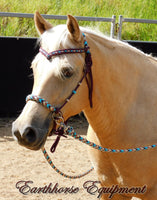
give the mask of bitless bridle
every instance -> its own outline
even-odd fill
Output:
[[[84,73],[81,79],[70,95],[60,107],[55,107],[50,104],[44,99],[39,96],[31,94],[26,97],[26,102],[30,101],[34,101],[41,104],[43,106],[56,115],[54,118],[55,126],[55,131],[53,128],[53,133],[57,135],[57,137],[54,143],[51,148],[51,152],[53,153],[54,152],[59,141],[61,136],[66,137],[66,135],[72,136],[73,138],[86,144],[102,152],[122,153],[127,152],[133,152],[155,148],[157,144],[155,144],[148,146],[134,148],[124,149],[111,149],[102,147],[80,136],[78,136],[72,127],[67,126],[64,120],[61,110],[69,101],[76,92],[79,87],[84,79],[85,77],[89,92],[89,97],[90,107],[92,108],[93,105],[92,100],[93,83],[92,70],[91,71],[92,64],[91,53],[90,53],[88,44],[84,33],[82,33],[84,40],[84,48],[74,49],[66,49],[54,51],[50,53],[49,53],[42,48],[39,49],[40,53],[41,53],[49,60],[54,56],[59,56],[64,54],[68,54],[85,53],[85,60]],[[80,178],[86,175],[91,172],[94,168],[93,167],[89,170],[81,175],[73,176],[68,175],[60,171],[54,164],[46,151],[44,147],[43,146],[42,150],[45,157],[47,161],[56,172],[67,178],[73,179]],[[56,131],[56,125],[60,125],[59,126]],[[88,81],[87,74],[89,74],[89,79]]]

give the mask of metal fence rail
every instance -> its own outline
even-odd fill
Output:
[[[97,17],[91,17],[75,16],[76,19],[80,21],[87,21],[104,22],[109,22],[111,23],[110,36],[110,37],[114,38],[115,36],[115,30],[117,27],[117,23],[119,27],[117,35],[117,39],[121,40],[122,34],[122,27],[124,22],[144,23],[155,24],[157,24],[157,20],[142,19],[128,18],[124,18],[121,14],[119,17],[119,21],[120,22],[116,23],[116,17],[114,14],[111,18]],[[26,18],[33,18],[34,16],[34,14],[20,13],[2,12],[0,12],[0,17],[9,17]],[[49,15],[43,14],[42,16],[47,19],[62,20],[66,20],[67,18],[67,16],[63,15]]]
[[[122,28],[123,22],[127,22],[142,23],[157,24],[157,20],[142,19],[128,18],[124,18],[121,14],[119,17],[119,28],[117,37],[120,41],[121,40],[122,30]]]
[[[76,19],[80,21],[89,21],[106,22],[111,22],[111,24],[110,37],[114,38],[114,32],[115,28],[116,16],[113,15],[111,18],[97,17],[87,17],[79,16],[75,16]],[[34,16],[34,14],[18,13],[2,12],[0,12],[0,17],[9,17],[26,18],[33,18]],[[46,19],[64,20],[68,19],[67,18],[67,16],[61,15],[47,15],[43,14],[42,16]]]

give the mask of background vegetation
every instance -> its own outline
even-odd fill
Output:
[[[6,12],[29,13],[33,13],[37,10],[42,14],[51,14],[64,15],[71,14],[75,16],[81,16],[104,17],[110,17],[113,15],[117,15],[117,23],[118,21],[118,16],[121,15],[128,18],[132,18],[157,19],[157,0],[128,0],[130,1],[122,0],[24,0],[0,0],[0,12]],[[0,36],[17,36],[32,37],[36,37],[37,35],[34,25],[33,19],[15,18],[4,17],[0,17]],[[123,25],[122,38],[128,40],[136,40],[153,41],[157,41],[157,25],[144,24],[134,23],[124,23]],[[93,26],[99,29],[104,33],[109,35],[110,29],[110,23],[90,22],[81,22],[80,20],[79,24],[83,26]],[[49,20],[55,25],[61,23],[65,23],[65,21],[53,20]]]

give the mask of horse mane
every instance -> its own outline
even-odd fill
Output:
[[[87,34],[89,34],[94,40],[95,41],[104,46],[110,49],[119,48],[117,47],[122,47],[127,49],[137,54],[145,56],[149,59],[153,60],[153,61],[157,62],[157,58],[152,56],[151,54],[144,53],[142,50],[138,49],[135,47],[129,44],[125,41],[121,41],[110,37],[108,37],[104,34],[98,30],[96,30],[89,28],[81,28],[81,30]]]

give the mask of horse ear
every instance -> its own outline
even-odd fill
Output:
[[[53,27],[51,24],[52,23],[50,23],[43,18],[37,10],[34,16],[35,25],[38,32],[40,34],[44,33],[45,31]]]
[[[73,16],[69,15],[66,17],[68,17],[67,22],[67,27],[71,35],[72,39],[74,39],[76,42],[80,42],[81,40],[81,34],[79,26],[77,21]]]

